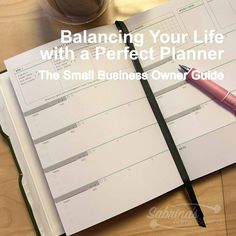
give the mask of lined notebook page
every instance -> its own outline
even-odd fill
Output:
[[[48,183],[50,190],[66,233],[71,234],[114,216],[156,197],[182,184],[180,177],[163,138],[139,81],[116,81],[102,80],[69,82],[61,81],[43,81],[37,78],[37,70],[44,69],[55,70],[59,62],[51,61],[43,62],[38,59],[38,49],[54,47],[60,42],[56,41],[6,61],[11,78],[12,83],[19,101],[22,111]],[[104,68],[108,71],[115,71],[120,70],[134,72],[131,61],[110,61],[105,58],[97,61],[92,59],[85,66],[81,65],[81,61],[77,61],[65,68],[69,70],[79,71],[85,68],[95,70]],[[102,28],[108,32],[117,32],[114,25]],[[119,48],[125,45],[106,45]],[[64,69],[57,69],[61,74]],[[94,45],[89,45],[93,51]]]

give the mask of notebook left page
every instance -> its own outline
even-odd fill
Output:
[[[139,80],[100,80],[96,79],[90,80],[43,80],[38,78],[38,70],[56,71],[62,74],[64,70],[85,72],[89,70],[96,72],[101,69],[109,72],[120,71],[135,72],[130,60],[109,60],[105,57],[95,61],[93,54],[96,45],[84,44],[69,45],[77,52],[86,47],[90,52],[92,58],[86,62],[78,58],[74,61],[64,60],[66,61],[52,60],[42,61],[39,54],[39,50],[59,46],[60,41],[58,40],[12,58],[6,61],[6,65],[25,120],[39,158],[58,212],[66,233],[69,235],[96,224],[139,205],[165,193],[181,185],[182,182],[144,93]],[[118,33],[114,25],[93,29],[93,32]],[[124,48],[124,44],[105,44],[105,46],[116,50]]]
[[[45,177],[43,174],[36,152],[32,145],[32,141],[26,127],[24,119],[12,87],[10,81],[8,73],[0,74],[0,124],[4,133],[9,136],[18,164],[20,167],[22,175],[22,179],[19,183],[23,188],[33,213],[38,228],[42,236],[52,236],[64,234],[63,228],[49,191]]]

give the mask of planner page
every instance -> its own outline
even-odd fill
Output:
[[[34,147],[33,147],[31,138],[27,129],[26,124],[13,89],[7,72],[0,75],[0,125],[5,134],[9,136],[14,152],[22,174],[22,177],[20,185],[22,185],[28,201],[33,212],[34,217],[41,235],[51,236],[62,235],[64,231],[55,206],[49,190],[48,189],[47,183]]]
[[[180,1],[176,0],[171,2],[168,8],[164,5],[135,16],[125,21],[128,28],[133,34],[142,33],[146,35],[145,42],[143,47],[147,48],[154,47],[156,60],[149,60],[141,61],[144,71],[148,73],[148,79],[154,94],[168,125],[185,165],[191,179],[195,179],[236,162],[235,151],[235,143],[236,121],[235,115],[198,89],[184,80],[164,79],[158,79],[158,72],[165,72],[166,74],[178,73],[179,64],[187,65],[191,68],[195,68],[201,71],[216,71],[224,74],[224,78],[215,82],[235,94],[236,94],[236,83],[234,72],[236,65],[236,52],[235,48],[236,36],[236,1],[226,0],[188,0]],[[223,49],[224,53],[221,59],[213,60],[198,60],[194,59],[178,60],[173,57],[179,52],[167,54],[163,59],[160,54],[161,47],[173,48],[186,52],[192,49],[196,52],[202,50],[208,51],[213,50],[219,51]],[[178,42],[174,43],[168,42],[164,44],[159,41],[155,44],[150,37],[150,30],[168,34],[187,33],[186,43]],[[214,30],[224,35],[224,40],[222,44],[203,42],[204,34],[208,30]],[[198,34],[199,44],[193,43],[193,34],[195,30]]]
[[[49,70],[61,73],[65,70],[82,72],[91,69],[96,72],[104,68],[107,72],[118,71],[134,72],[132,63],[128,60],[111,61],[105,57],[99,60],[94,60],[94,45],[88,44],[73,44],[69,45],[77,52],[86,46],[91,52],[91,59],[85,62],[77,58],[73,62],[69,61],[52,60],[44,61],[40,60],[39,50],[47,48],[54,48],[60,45],[60,41],[58,40],[12,58],[6,61],[8,71],[35,149],[37,153],[50,190],[65,231],[69,235],[105,220],[139,205],[165,193],[181,185],[182,181],[149,105],[139,80],[100,80],[96,79],[90,80],[41,80],[38,76],[38,70]],[[93,32],[118,33],[116,26],[107,26],[92,30]],[[121,44],[107,44],[106,47],[119,49],[125,46]]]

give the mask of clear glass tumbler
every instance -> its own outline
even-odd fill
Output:
[[[94,20],[98,17],[105,11],[108,6],[109,2],[109,0],[39,0],[39,2],[41,6],[49,15],[62,22],[72,24],[82,24],[90,22]]]

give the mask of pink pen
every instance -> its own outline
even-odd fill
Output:
[[[187,81],[191,82],[196,85],[201,89],[205,91],[210,95],[227,106],[231,110],[236,114],[236,96],[231,93],[227,90],[222,87],[211,80],[207,79],[201,79],[203,78],[198,79],[196,79],[196,77],[199,78],[199,76],[200,72],[193,68],[191,69],[188,67],[183,65],[179,65],[184,72],[188,72],[187,73],[186,77]]]

